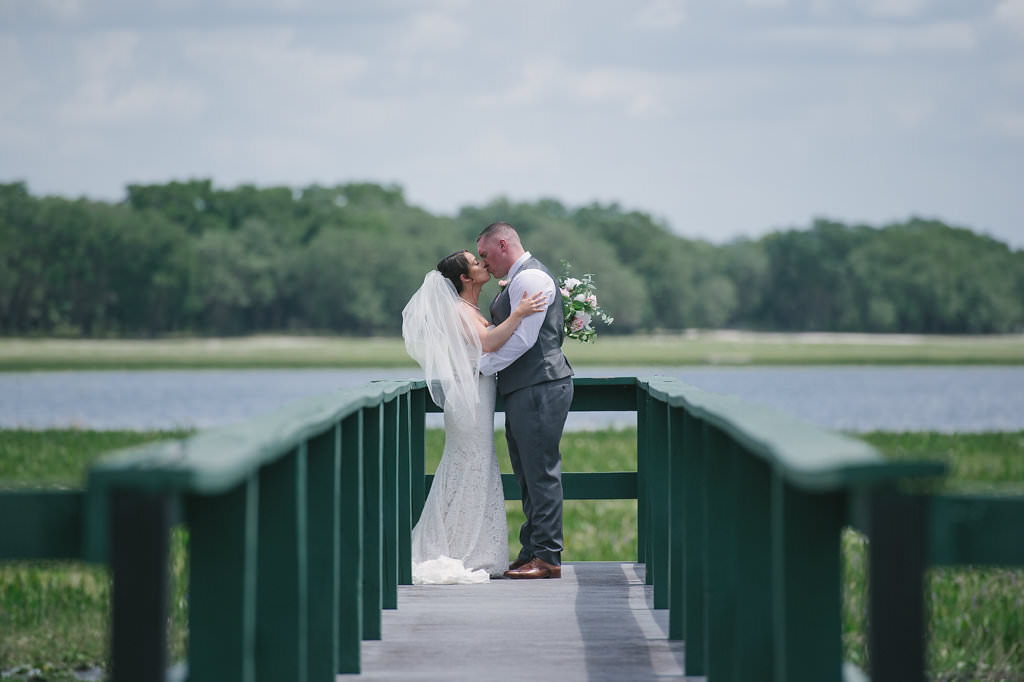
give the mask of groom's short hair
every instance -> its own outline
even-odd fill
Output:
[[[510,223],[499,221],[491,224],[484,228],[478,236],[477,241],[481,239],[494,237],[501,238],[511,241],[520,242],[519,236],[515,228]]]

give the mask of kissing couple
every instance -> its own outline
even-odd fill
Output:
[[[403,311],[403,335],[408,353],[423,367],[432,400],[444,410],[445,446],[420,517],[412,532],[413,584],[476,583],[500,576],[523,579],[561,578],[562,527],[561,436],[573,396],[572,368],[561,349],[564,338],[563,311],[556,281],[548,269],[525,249],[516,230],[509,223],[497,222],[486,227],[477,238],[477,254],[460,250],[446,257],[428,274]],[[519,534],[521,551],[509,566],[507,526],[503,492],[494,444],[494,413],[496,392],[504,397],[506,435],[511,463],[520,490],[525,518]],[[492,275],[508,281],[489,307],[489,323],[478,307],[479,292]]]

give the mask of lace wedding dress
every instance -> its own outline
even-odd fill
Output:
[[[508,547],[504,497],[494,445],[493,418],[496,386],[494,377],[479,376],[479,402],[476,410],[463,410],[446,403],[444,414],[445,438],[444,450],[420,518],[412,532],[413,584],[442,584],[487,582],[490,576],[500,576],[507,567]]]

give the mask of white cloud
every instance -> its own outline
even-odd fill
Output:
[[[985,119],[985,123],[987,128],[1003,136],[1024,140],[1024,112],[1014,112],[1004,111],[995,113],[988,114]]]
[[[548,58],[528,60],[521,68],[518,80],[508,87],[497,92],[478,94],[471,99],[478,105],[487,106],[494,104],[527,104],[537,102],[560,91],[565,83],[571,80],[571,76],[559,61]]]
[[[82,12],[82,4],[81,0],[38,0],[40,6],[54,17],[61,20],[68,20],[78,18]]]
[[[920,13],[926,6],[926,0],[867,0],[865,4],[865,11],[870,15],[874,16],[897,17],[907,17],[914,16]]]
[[[670,112],[669,100],[679,88],[673,77],[638,69],[618,68],[573,70],[558,60],[546,58],[533,60],[523,65],[516,81],[502,89],[474,94],[469,100],[477,107],[483,109],[513,105],[536,105],[543,102],[547,107],[556,102],[592,107],[596,104],[610,105],[613,110],[634,119],[649,119],[666,117]]]
[[[976,27],[966,22],[947,22],[912,26],[878,26],[856,27],[829,26],[791,27],[779,29],[768,29],[758,36],[770,42],[813,49],[842,49],[868,55],[887,55],[902,52],[970,52],[977,46]]]
[[[617,69],[596,69],[577,73],[568,85],[582,98],[597,102],[611,102],[632,118],[645,119],[662,117],[670,114],[666,96],[673,89],[665,78],[657,74],[631,69]]]
[[[196,117],[203,107],[203,97],[194,85],[157,76],[144,77],[135,72],[132,65],[136,58],[140,37],[134,32],[118,31],[97,34],[81,41],[77,55],[78,85],[59,109],[58,117],[64,124],[81,125],[112,125],[155,118],[162,119],[187,119]]]
[[[0,70],[0,92],[4,93],[0,100],[0,117],[6,113],[15,111],[37,87],[33,82],[28,66],[24,60],[18,39],[12,36],[0,35],[0,62],[3,66]]]
[[[1024,0],[1002,0],[996,8],[994,12],[994,16],[997,21],[1024,35]]]
[[[471,161],[493,172],[500,171],[507,172],[536,171],[537,169],[555,166],[559,161],[559,156],[555,149],[534,140],[513,139],[505,135],[490,133],[469,144],[468,153]]]
[[[400,46],[404,49],[411,51],[426,50],[436,50],[441,51],[457,49],[464,44],[467,31],[463,23],[449,14],[436,11],[418,13],[411,18],[404,34],[400,39]]]
[[[286,93],[299,89],[323,88],[328,90],[343,87],[366,72],[369,62],[362,56],[326,51],[302,44],[297,40],[293,29],[242,29],[212,31],[194,34],[187,38],[184,54],[203,69],[217,74],[230,86],[254,86],[271,97]]]
[[[686,19],[686,9],[684,0],[654,0],[647,3],[634,18],[633,25],[638,28],[650,30],[672,30],[683,24]]]

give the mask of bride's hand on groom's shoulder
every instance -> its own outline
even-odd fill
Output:
[[[514,312],[517,317],[524,318],[534,313],[541,312],[545,310],[547,306],[547,297],[543,291],[539,291],[532,296],[528,297],[528,293],[524,291],[523,295]]]

